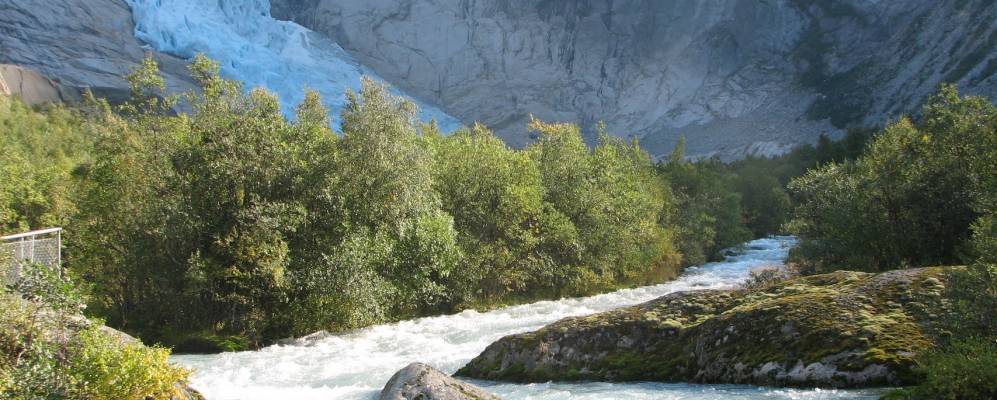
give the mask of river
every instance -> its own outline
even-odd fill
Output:
[[[690,268],[677,279],[664,284],[623,290],[591,297],[544,301],[483,312],[467,311],[452,315],[423,318],[371,327],[340,335],[318,334],[298,340],[294,345],[276,345],[256,351],[203,355],[182,355],[172,357],[175,362],[194,369],[192,386],[201,391],[211,400],[292,399],[374,399],[392,374],[412,361],[424,362],[451,374],[482,351],[489,344],[506,335],[533,330],[565,317],[584,315],[641,303],[672,292],[696,289],[732,287],[745,279],[752,269],[765,265],[782,264],[795,240],[790,237],[771,237],[746,243],[743,250],[723,261]],[[641,383],[502,384],[493,382],[473,381],[505,399],[836,399],[877,398],[881,391],[871,390],[859,391],[767,388],[754,386]]]

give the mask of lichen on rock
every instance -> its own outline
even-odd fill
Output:
[[[630,381],[637,380],[841,387],[910,384],[915,355],[931,347],[939,337],[946,335],[944,322],[949,309],[945,290],[946,270],[938,267],[894,271],[878,274],[845,271],[787,280],[759,288],[736,290],[708,290],[676,293],[636,306],[583,317],[565,319],[537,331],[505,337],[492,345],[458,372],[458,376],[526,382],[586,380]]]

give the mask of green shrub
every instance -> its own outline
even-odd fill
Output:
[[[81,316],[53,310],[41,304],[25,300],[15,293],[5,293],[0,298],[0,399],[66,398],[95,400],[140,399],[168,399],[179,392],[191,372],[168,362],[169,350],[161,348],[149,348],[136,341],[102,331],[98,323],[90,322]]]
[[[27,300],[40,303],[50,308],[61,311],[75,312],[79,311],[83,304],[82,294],[68,278],[62,276],[58,270],[61,266],[52,267],[40,264],[25,263],[21,265],[17,280],[8,285],[8,290],[18,293]]]
[[[73,383],[69,396],[73,398],[99,400],[138,399],[169,399],[180,394],[178,384],[186,381],[191,371],[170,364],[168,358],[170,350],[156,347],[147,347],[138,342],[129,342],[105,333],[93,326],[79,332],[70,350],[68,374],[71,374]]]
[[[889,126],[874,138],[863,154],[853,162],[826,164],[793,180],[789,187],[796,202],[793,219],[788,226],[801,238],[801,245],[797,253],[813,273],[841,268],[880,271],[906,266],[951,265],[966,261],[965,250],[969,248],[973,223],[994,210],[994,169],[997,164],[997,109],[989,100],[979,97],[960,97],[954,86],[944,86],[925,106],[923,119],[917,123],[905,118]]]
[[[46,265],[24,265],[18,280],[8,285],[0,295],[0,399],[66,398],[95,400],[112,399],[168,399],[178,392],[187,379],[190,371],[171,365],[168,361],[169,350],[159,348],[148,348],[133,339],[104,332],[100,323],[89,321],[80,314],[80,295],[74,286]],[[8,262],[0,259],[0,265],[10,266]]]
[[[1,399],[20,399],[47,398],[53,395],[65,395],[71,383],[71,379],[66,373],[66,365],[61,362],[59,351],[66,340],[58,329],[68,322],[58,313],[46,313],[40,304],[24,300],[19,294],[6,292],[0,295],[0,368],[3,372],[2,376],[7,382],[0,385],[5,388],[0,394]]]
[[[931,351],[921,357],[916,372],[922,375],[922,381],[918,386],[893,392],[884,397],[888,399],[984,400],[997,398],[997,338],[991,337],[987,339],[974,339],[957,341],[943,348]]]

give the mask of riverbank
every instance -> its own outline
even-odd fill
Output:
[[[743,253],[729,256],[723,261],[690,268],[677,279],[665,284],[619,291],[591,297],[544,301],[485,312],[467,311],[458,314],[424,318],[374,326],[342,334],[322,334],[298,340],[292,344],[273,346],[256,351],[205,355],[173,356],[172,360],[193,369],[192,385],[203,392],[207,398],[265,399],[269,398],[296,399],[328,398],[345,399],[368,399],[376,396],[395,372],[412,362],[423,362],[447,373],[453,373],[492,343],[504,336],[534,330],[566,317],[586,315],[638,304],[678,291],[730,288],[745,280],[752,269],[767,265],[780,264],[795,241],[790,236],[755,240],[746,244]],[[683,397],[698,396],[717,399],[808,398],[878,398],[879,391],[842,391],[764,388],[732,385],[663,385],[640,383],[535,384],[531,385],[505,384],[483,381],[471,381],[504,399],[572,399],[639,398],[651,395]]]

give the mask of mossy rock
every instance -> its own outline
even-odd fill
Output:
[[[643,380],[802,386],[849,387],[910,384],[915,355],[933,346],[937,338],[945,333],[943,322],[949,314],[945,289],[946,269],[937,267],[894,271],[878,274],[843,271],[788,280],[762,288],[725,291],[712,290],[675,293],[643,304],[590,316],[564,319],[537,331],[505,337],[492,345],[457,373],[462,376],[494,380],[528,382],[590,380],[627,381]]]

